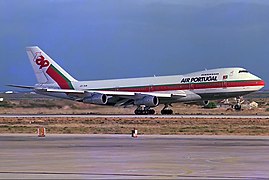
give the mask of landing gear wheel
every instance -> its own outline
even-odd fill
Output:
[[[147,110],[141,110],[137,109],[137,111],[136,109],[134,113],[137,115],[145,115],[149,114],[149,111]]]
[[[137,115],[140,115],[142,110],[139,110],[137,109],[133,112]]]
[[[169,115],[173,114],[173,110],[171,109],[163,109],[162,111],[161,109],[161,114],[165,115]]]
[[[143,110],[142,113],[144,115],[148,115],[149,114],[149,110]]]
[[[240,111],[241,109],[241,104],[245,101],[241,99],[244,97],[237,97],[235,98],[236,102],[236,103],[233,107],[236,111]]]
[[[149,115],[155,114],[155,110],[153,109],[138,109],[140,108],[137,109],[133,112],[137,115],[146,115],[151,114]]]
[[[234,104],[234,108],[236,111],[240,111],[241,109],[241,105],[237,104],[235,106]]]
[[[155,110],[154,109],[150,109],[149,111],[148,109],[149,113],[147,113],[151,115],[155,114]]]

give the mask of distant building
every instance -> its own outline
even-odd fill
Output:
[[[15,92],[11,91],[7,91],[4,93],[9,94],[13,94]]]

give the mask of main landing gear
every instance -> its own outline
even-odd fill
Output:
[[[150,107],[145,107],[143,108],[140,106],[133,112],[137,115],[151,115],[155,114],[155,110],[154,109],[150,109]]]
[[[173,114],[173,110],[168,108],[168,104],[165,104],[164,108],[161,110],[161,114],[165,115],[169,115]]]
[[[147,106],[143,108],[144,107],[138,106],[136,110],[133,112],[137,115],[151,115],[155,114],[155,110],[150,108],[151,107],[147,107]],[[165,104],[164,108],[161,110],[161,114],[164,115],[169,115],[173,114],[173,110],[168,108],[168,104]]]

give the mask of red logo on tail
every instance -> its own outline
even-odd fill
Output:
[[[41,54],[38,58],[37,56],[36,63],[36,64],[40,66],[39,69],[43,69],[41,68],[45,67],[49,66],[49,62],[50,61],[46,60],[45,59]]]

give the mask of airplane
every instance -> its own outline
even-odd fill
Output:
[[[160,114],[173,114],[173,110],[169,108],[173,103],[184,102],[195,102],[199,101],[207,104],[209,100],[225,99],[234,97],[239,99],[242,96],[259,90],[264,87],[265,83],[262,79],[252,74],[245,69],[240,67],[222,68],[200,71],[182,75],[145,77],[137,78],[116,79],[87,81],[79,81],[74,78],[63,69],[52,59],[37,46],[26,47],[27,53],[37,79],[38,83],[33,86],[8,85],[14,87],[31,89],[36,93],[55,97],[68,99],[85,103],[101,105],[109,105],[119,107],[138,106],[133,113],[140,115],[155,114],[154,108],[161,104],[165,105]],[[241,109],[240,101],[233,107],[237,110]]]

